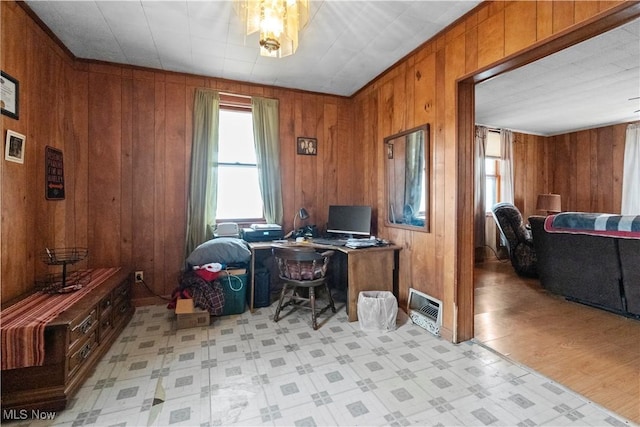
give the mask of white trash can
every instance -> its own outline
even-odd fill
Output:
[[[392,331],[396,329],[396,321],[398,310],[397,300],[391,291],[363,291],[359,293],[357,307],[358,320],[361,330],[366,331]]]

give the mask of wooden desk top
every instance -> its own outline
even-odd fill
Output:
[[[400,246],[394,244],[390,244],[381,246],[376,246],[361,248],[351,248],[344,246],[337,246],[314,243],[313,241],[297,242],[292,240],[286,242],[276,241],[254,242],[247,242],[250,249],[253,250],[260,250],[269,249],[275,246],[309,247],[321,249],[330,249],[339,251],[348,254],[354,252],[369,251],[392,250],[401,250]]]

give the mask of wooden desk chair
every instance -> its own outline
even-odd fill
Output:
[[[314,248],[297,246],[288,247],[273,247],[273,253],[278,270],[280,280],[284,283],[273,321],[278,322],[281,310],[292,304],[298,307],[310,309],[312,314],[312,326],[315,331],[318,327],[316,317],[330,308],[334,314],[336,310],[328,285],[326,275],[329,261],[334,252],[330,250],[320,253],[316,252]],[[322,286],[326,291],[329,301],[328,305],[317,312],[316,307],[316,288]],[[299,293],[298,288],[308,289],[308,298]],[[287,291],[291,292],[287,296]]]

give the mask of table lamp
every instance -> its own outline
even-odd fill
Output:
[[[309,218],[309,215],[305,208],[300,208],[296,213],[294,217],[293,224],[293,230],[283,237],[286,239],[290,237],[296,230],[296,221],[298,217],[302,220],[305,220]]]
[[[558,194],[547,193],[549,194],[539,194],[537,198],[536,209],[540,211],[546,211],[548,216],[550,215],[561,212],[561,196]]]

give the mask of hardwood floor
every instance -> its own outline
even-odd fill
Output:
[[[537,279],[528,279],[517,276],[510,263],[493,260],[475,266],[475,340],[516,361],[533,369],[640,425],[640,321],[613,314],[608,312],[565,300],[544,290]]]

